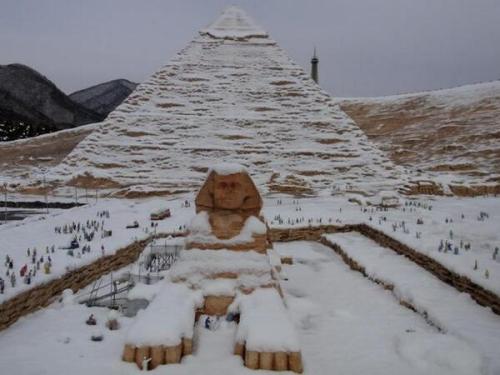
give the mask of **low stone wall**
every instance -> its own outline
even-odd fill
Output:
[[[436,183],[432,181],[419,181],[413,182],[403,187],[400,191],[403,195],[434,195],[441,196],[445,195],[445,194],[441,186]]]
[[[12,298],[4,302],[0,306],[0,331],[15,323],[20,317],[33,312],[52,303],[61,292],[66,289],[71,289],[75,292],[84,287],[108,273],[119,269],[129,264],[133,263],[151,240],[151,238],[145,240],[136,242],[126,247],[119,250],[113,255],[106,256],[99,259],[92,263],[69,272],[59,278],[53,280],[35,287],[19,294]]]
[[[349,232],[355,230],[356,225],[347,225],[343,226],[333,225],[322,225],[320,226],[312,226],[296,228],[291,228],[281,229],[275,228],[268,230],[268,237],[271,242],[279,242],[302,241],[319,241],[324,233]]]
[[[65,209],[82,206],[86,203],[64,202],[53,202],[51,201],[46,203],[41,201],[10,201],[4,202],[3,200],[0,204],[0,208],[8,207],[9,208],[25,208],[44,209],[48,207],[50,208]]]
[[[452,193],[457,196],[469,197],[494,195],[493,196],[500,195],[500,184],[495,185],[476,185],[472,186],[454,185],[448,185]]]
[[[482,306],[490,307],[494,313],[500,315],[500,297],[492,292],[475,283],[467,277],[450,270],[443,265],[432,258],[415,250],[382,232],[366,224],[355,224],[357,225],[335,226],[330,225],[324,226],[283,229],[270,229],[269,236],[272,241],[284,242],[302,240],[322,242],[322,235],[330,233],[356,231],[371,239],[380,245],[391,249],[401,255],[406,257],[437,277],[442,281],[462,292],[468,293],[476,302]]]
[[[488,185],[472,185],[468,186],[464,185],[456,185],[450,184],[448,187],[454,196],[466,197],[489,196],[496,196],[500,194],[500,184]],[[400,192],[405,195],[434,195],[441,196],[446,195],[441,186],[434,182],[430,181],[426,181],[425,183],[418,182],[409,184],[400,189]]]
[[[303,366],[301,352],[262,352],[247,350],[244,343],[235,343],[234,354],[242,357],[245,367],[256,370],[258,369],[276,371],[291,371],[297,373],[303,373]]]
[[[143,346],[137,347],[130,344],[126,344],[123,351],[122,360],[131,363],[135,362],[139,369],[144,371],[147,370],[152,370],[161,365],[172,364],[179,364],[184,356],[192,354],[193,348],[193,342],[192,338],[183,338],[179,344],[175,346],[166,346],[162,345],[152,346]],[[151,360],[145,364],[148,368],[143,368],[144,358],[151,358]]]

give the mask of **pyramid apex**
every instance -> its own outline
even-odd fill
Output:
[[[241,9],[233,5],[232,5],[225,8],[220,16],[211,24],[206,28],[200,31],[201,34],[207,34],[214,38],[221,39],[244,39],[252,37],[268,38],[268,33]]]

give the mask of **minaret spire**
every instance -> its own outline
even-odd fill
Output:
[[[319,81],[318,67],[319,61],[316,51],[316,47],[314,47],[313,58],[312,56],[311,63],[311,77],[317,84]]]

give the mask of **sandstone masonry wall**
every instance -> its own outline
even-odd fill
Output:
[[[452,194],[453,195],[463,197],[492,196],[496,196],[500,194],[500,184],[488,185],[473,185],[469,186],[465,185],[456,185],[450,184],[448,186]],[[405,195],[434,195],[441,196],[446,195],[441,186],[431,181],[427,181],[423,183],[418,182],[406,185],[399,191]]]
[[[348,232],[356,230],[357,225],[347,225],[343,226],[329,225],[323,225],[319,226],[314,226],[295,228],[276,229],[276,228],[268,230],[268,239],[272,242],[308,241],[320,241],[323,234],[341,232]]]
[[[450,189],[454,195],[467,197],[484,196],[492,195],[495,196],[500,195],[500,184],[495,185],[479,185],[471,186],[453,185],[449,185]]]

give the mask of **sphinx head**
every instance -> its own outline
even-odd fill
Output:
[[[243,167],[237,168],[233,164],[232,167],[219,168],[215,167],[209,174],[204,184],[197,195],[195,202],[198,211],[203,209],[236,210],[245,210],[260,211],[262,204],[261,197],[249,175]]]

